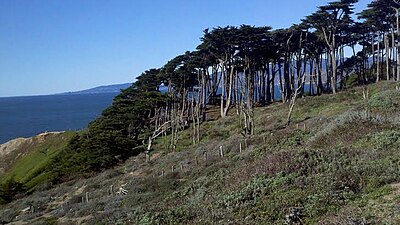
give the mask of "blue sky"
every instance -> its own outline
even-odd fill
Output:
[[[317,6],[325,4],[329,1],[316,0],[128,0],[0,0],[0,96],[13,96],[47,94],[84,89],[102,85],[131,82],[145,70],[162,66],[170,59],[189,50],[194,50],[199,43],[204,29],[210,27],[246,24],[260,26],[267,25],[276,28],[286,28],[316,10]],[[369,0],[361,0],[357,5],[356,12],[365,7]]]

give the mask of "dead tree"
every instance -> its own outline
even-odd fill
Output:
[[[116,193],[118,195],[127,195],[128,194],[128,190],[124,188],[126,187],[125,186],[128,184],[126,183],[122,185],[121,186]]]
[[[286,126],[289,126],[290,124],[293,111],[294,108],[296,103],[296,100],[299,94],[299,92],[304,84],[305,82],[305,74],[301,75],[303,76],[297,78],[298,81],[302,80],[300,81],[302,82],[296,82],[299,84],[295,91],[290,100],[289,106],[289,110],[287,118]]]
[[[243,81],[242,83],[240,79],[238,79],[241,83],[240,87],[241,97],[239,105],[240,105],[240,111],[239,116],[243,118],[239,120],[240,126],[242,130],[241,134],[243,135],[246,140],[249,135],[254,135],[254,114],[252,101],[247,98],[251,98],[251,94],[248,87],[246,87],[250,84],[247,82],[243,85]],[[246,99],[244,97],[245,95]]]
[[[169,121],[165,122],[161,125],[158,128],[157,126],[154,132],[153,132],[151,136],[149,136],[148,141],[147,147],[145,152],[146,156],[146,162],[149,162],[150,160],[150,154],[152,147],[153,141],[160,135],[164,133],[169,129],[171,122],[172,121]]]
[[[191,99],[190,109],[191,115],[191,120],[193,132],[192,139],[194,145],[200,142],[200,117],[202,116],[201,113],[201,107],[202,95],[201,90],[193,88]],[[196,98],[195,96],[196,93]]]

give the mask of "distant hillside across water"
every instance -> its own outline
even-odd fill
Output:
[[[13,97],[6,97],[0,98],[0,144],[19,137],[30,137],[48,131],[61,131],[85,129],[89,122],[97,118],[105,108],[111,105],[114,98],[119,92],[110,93],[90,92],[81,92],[78,94],[67,94],[51,95],[35,96]]]
[[[61,93],[58,95],[67,95],[86,94],[96,94],[113,93],[117,93],[117,94],[123,89],[125,89],[131,86],[133,84],[131,83],[124,83],[122,84],[106,85],[92,88],[78,91]]]

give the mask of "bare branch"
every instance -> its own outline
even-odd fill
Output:
[[[160,134],[164,133],[166,129],[162,129],[165,128],[163,127],[171,123],[171,121],[168,121],[166,122],[159,127],[154,131],[152,137],[150,138],[154,139],[157,138]]]

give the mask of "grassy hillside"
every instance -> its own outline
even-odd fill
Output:
[[[85,180],[71,181],[55,187],[43,187],[31,195],[0,207],[0,222],[15,222],[31,224],[55,223],[64,224],[82,223],[87,224],[292,224],[300,223],[307,224],[400,224],[400,151],[400,91],[396,90],[395,84],[382,82],[368,87],[369,97],[364,100],[362,87],[347,90],[335,95],[327,95],[299,99],[296,105],[291,126],[284,127],[288,106],[279,102],[256,110],[256,134],[245,141],[240,134],[238,117],[233,113],[226,119],[217,119],[215,115],[207,122],[202,125],[202,140],[197,146],[191,144],[191,130],[181,132],[176,153],[168,149],[169,136],[158,138],[150,163],[145,162],[145,155],[131,158],[121,166]],[[15,177],[28,183],[29,177],[21,168],[15,170]],[[221,145],[225,156],[219,156]],[[30,207],[26,212],[20,211]]]
[[[47,164],[66,147],[74,132],[65,132],[61,133],[44,133],[34,137],[26,139],[17,139],[17,141],[4,144],[5,148],[10,148],[9,153],[3,155],[2,163],[4,171],[0,179],[0,185],[3,186],[11,182],[18,183],[21,185],[23,189],[29,191],[36,186],[43,183],[48,179],[43,171]],[[5,146],[6,145],[13,145],[11,146]]]

